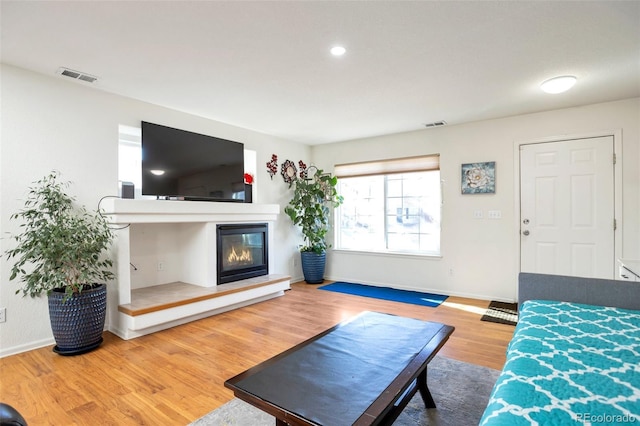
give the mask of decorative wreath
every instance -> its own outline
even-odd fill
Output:
[[[297,169],[294,163],[290,160],[286,160],[281,166],[281,173],[285,182],[290,184],[296,179]]]

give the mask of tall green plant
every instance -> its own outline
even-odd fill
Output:
[[[301,247],[301,251],[311,251],[322,254],[327,248],[325,237],[329,229],[331,207],[337,207],[342,203],[343,197],[338,194],[336,189],[337,177],[326,174],[318,168],[311,179],[296,179],[293,183],[294,196],[284,210],[294,224],[300,226],[304,238],[305,244]]]
[[[75,205],[75,199],[64,192],[70,182],[59,182],[59,172],[53,171],[30,188],[22,210],[11,215],[11,220],[20,220],[21,232],[13,236],[17,245],[5,252],[8,258],[16,258],[11,270],[10,281],[19,277],[24,286],[16,291],[32,297],[40,296],[44,292],[48,294],[55,289],[65,289],[65,301],[75,293],[79,292],[97,282],[106,282],[114,277],[111,260],[101,256],[111,243],[113,234],[106,221],[98,212],[90,213],[83,207]]]

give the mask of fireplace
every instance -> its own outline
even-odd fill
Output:
[[[216,239],[217,243],[217,284],[223,284],[240,280],[268,274],[268,224],[257,224],[217,225]]]

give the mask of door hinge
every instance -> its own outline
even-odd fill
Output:
[[[613,221],[613,227],[614,231],[617,230],[617,221],[615,218]]]
[[[613,155],[613,163],[614,165],[617,164],[617,156],[615,152]]]

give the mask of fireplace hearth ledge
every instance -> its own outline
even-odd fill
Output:
[[[115,334],[126,340],[155,332],[196,320],[278,297],[284,295],[284,291],[290,289],[290,276],[272,274],[234,282],[217,288],[209,288],[191,285],[184,283],[173,283],[154,287],[152,294],[146,289],[133,290],[132,295],[132,303],[118,306],[119,322],[125,327],[111,330]],[[179,298],[175,297],[175,292],[180,292],[185,297]]]

